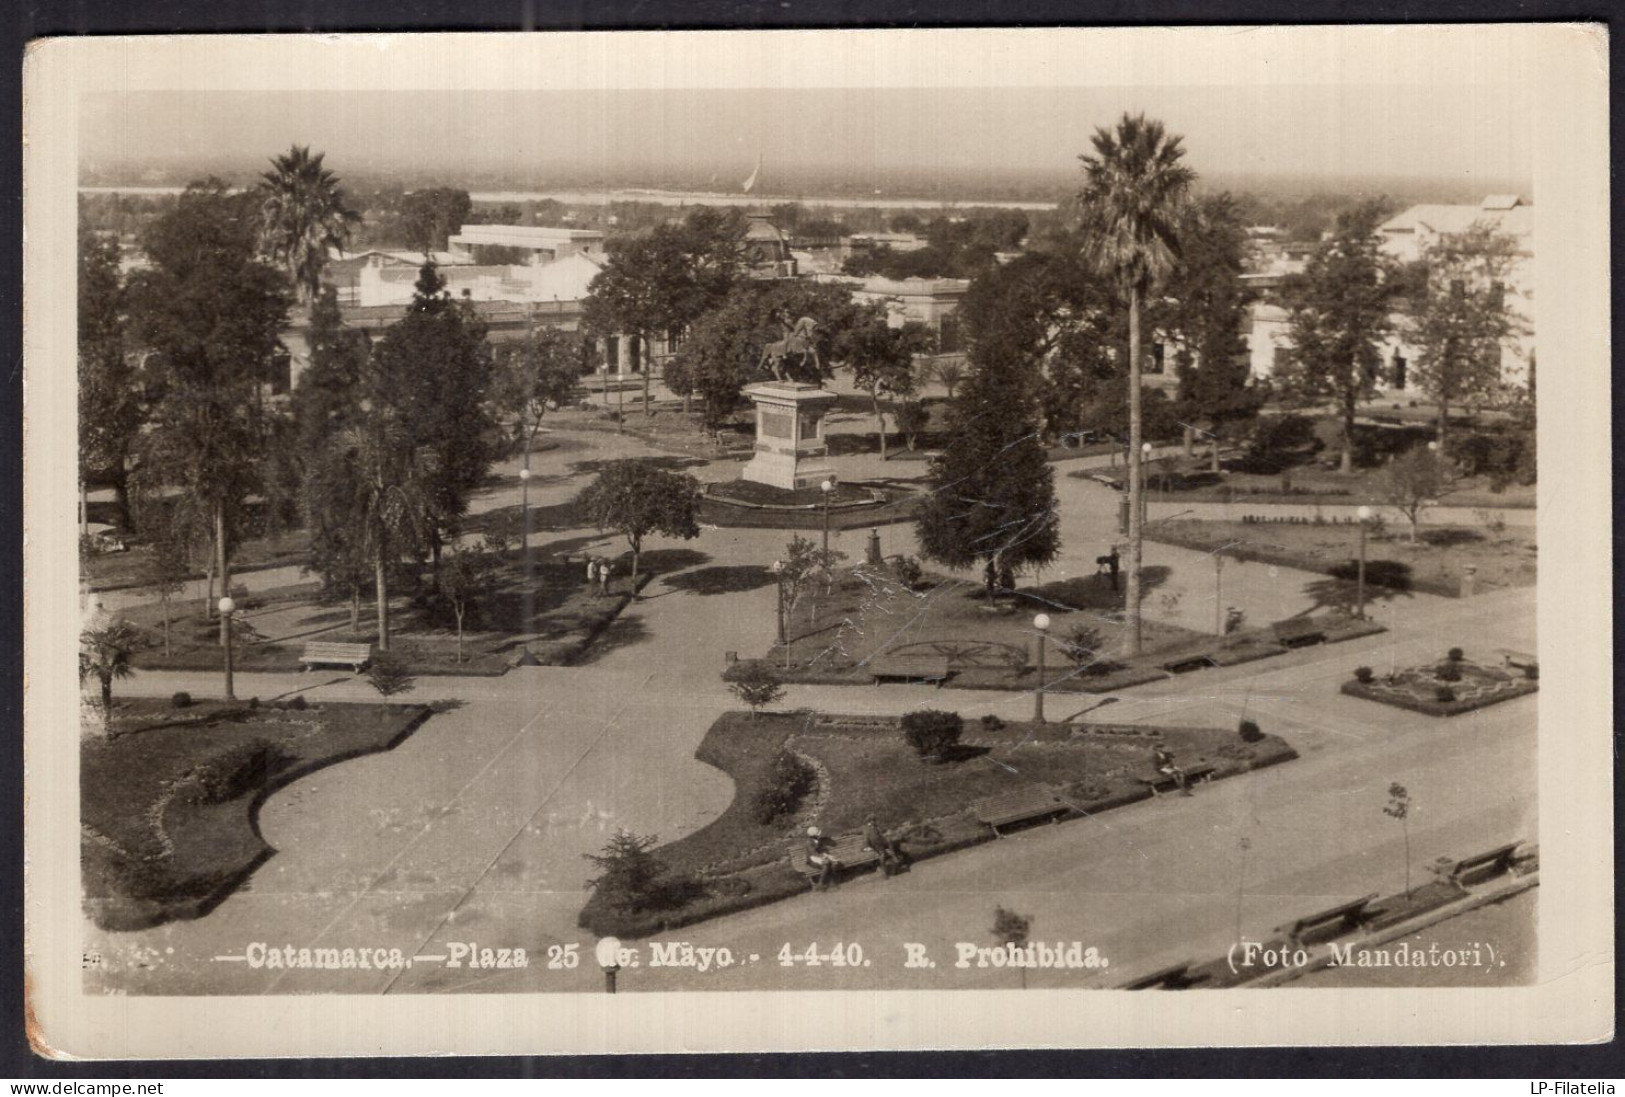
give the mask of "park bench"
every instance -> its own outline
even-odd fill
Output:
[[[1373,893],[1276,927],[1275,931],[1287,941],[1297,945],[1317,944],[1341,936],[1358,928],[1370,917],[1366,907],[1378,896]]]
[[[1276,622],[1271,626],[1277,642],[1289,650],[1326,642],[1325,630],[1319,622],[1307,617],[1295,617]]]
[[[1463,886],[1480,883],[1511,871],[1515,852],[1522,843],[1512,842],[1471,857],[1451,862],[1447,858],[1435,863],[1434,871],[1442,878]]]
[[[837,876],[878,866],[880,859],[879,853],[866,847],[861,832],[837,836],[824,851],[838,862]],[[809,853],[804,842],[798,842],[791,850],[789,858],[792,869],[810,881],[816,881],[821,871],[819,867],[811,864],[808,859]]]
[[[949,657],[945,655],[882,655],[870,661],[869,668],[874,684],[878,685],[885,681],[898,681],[933,682],[939,687],[950,675]]]
[[[1512,649],[1499,648],[1495,650],[1503,659],[1503,666],[1510,669],[1514,668],[1527,671],[1532,669],[1538,672],[1539,661],[1537,655]]]
[[[1136,776],[1139,782],[1149,787],[1154,797],[1163,793],[1177,790],[1178,784],[1174,776],[1155,771]],[[1187,786],[1203,783],[1211,779],[1216,767],[1210,764],[1202,764],[1183,768]]]
[[[1218,665],[1205,653],[1189,654],[1173,658],[1161,664],[1162,669],[1174,674],[1182,674]]]
[[[306,642],[300,661],[306,671],[317,665],[350,665],[358,674],[371,659],[371,645],[366,643]]]
[[[996,836],[1002,836],[1001,828],[1047,819],[1058,821],[1074,809],[1048,786],[1036,785],[979,799],[971,804],[971,812],[978,821],[991,827]]]
[[[1165,989],[1186,989],[1206,980],[1208,976],[1204,973],[1191,972],[1192,961],[1185,961],[1168,966],[1135,978],[1123,984],[1119,989],[1130,990]]]

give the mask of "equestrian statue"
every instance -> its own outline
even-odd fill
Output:
[[[818,321],[808,316],[803,316],[792,325],[780,317],[780,324],[784,331],[783,338],[765,344],[756,368],[770,367],[776,380],[783,382],[791,379],[786,372],[786,364],[793,361],[804,369],[809,360],[814,368],[813,377],[822,379],[822,368],[816,347],[815,334]]]

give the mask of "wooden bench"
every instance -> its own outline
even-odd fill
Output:
[[[978,821],[991,827],[996,835],[1003,836],[1000,828],[1046,819],[1057,821],[1073,810],[1072,806],[1058,796],[1052,788],[1040,785],[1024,788],[983,798],[972,803],[971,812]]]
[[[1136,779],[1150,788],[1154,797],[1178,789],[1178,783],[1174,776],[1154,771],[1148,774],[1139,775]],[[1189,767],[1182,767],[1187,786],[1203,783],[1211,779],[1216,767],[1210,764],[1201,764]]]
[[[1510,669],[1514,668],[1527,671],[1532,670],[1538,672],[1539,663],[1537,655],[1512,649],[1499,648],[1495,650],[1502,658],[1504,667]]]
[[[1181,656],[1177,656],[1161,664],[1162,669],[1174,674],[1181,674],[1211,667],[1218,665],[1206,654],[1188,654]]]
[[[824,850],[838,862],[836,875],[877,867],[880,861],[880,853],[866,847],[861,832],[837,836]],[[809,854],[805,841],[800,841],[792,848],[789,858],[792,869],[810,881],[816,881],[821,872],[820,867],[812,865],[808,859]]]
[[[1291,943],[1298,945],[1321,943],[1357,929],[1369,918],[1367,907],[1377,896],[1373,893],[1296,920],[1276,928],[1275,932]]]
[[[371,659],[371,645],[365,643],[307,642],[304,647],[300,662],[307,671],[317,665],[350,665],[358,674]]]
[[[1165,989],[1186,989],[1206,979],[1206,975],[1194,973],[1190,970],[1192,966],[1191,960],[1171,965],[1146,974],[1122,984],[1119,989],[1130,990]]]
[[[1443,861],[1435,868],[1439,876],[1462,886],[1476,884],[1507,873],[1511,870],[1515,852],[1522,843],[1512,842],[1471,857],[1451,862]]]
[[[1278,643],[1287,648],[1293,649],[1326,642],[1326,635],[1324,629],[1320,623],[1310,618],[1290,618],[1273,623],[1272,629]]]
[[[933,682],[939,687],[950,675],[949,657],[945,655],[915,655],[887,656],[883,655],[870,662],[869,668],[874,684],[879,685],[884,681],[913,682]]]

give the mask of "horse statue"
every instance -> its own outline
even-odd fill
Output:
[[[804,315],[792,326],[781,319],[780,323],[784,330],[784,337],[764,345],[757,368],[770,367],[776,380],[783,382],[789,380],[784,368],[787,361],[793,358],[804,364],[810,358],[816,370],[816,376],[821,376],[822,369],[815,342],[816,320]]]

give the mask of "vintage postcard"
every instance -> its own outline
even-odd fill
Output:
[[[27,974],[34,1046],[48,1056],[101,1057],[1599,1041],[1614,1020],[1606,34],[1593,26],[1463,26],[103,38],[35,42],[26,81]]]

